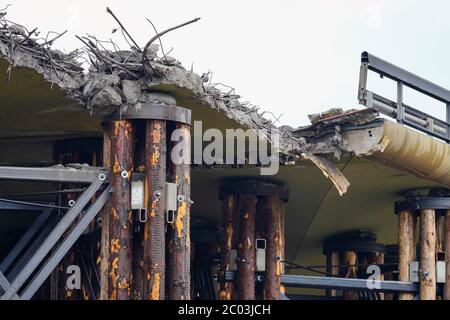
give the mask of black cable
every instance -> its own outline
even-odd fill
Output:
[[[10,203],[20,204],[46,208],[63,209],[69,210],[70,208],[71,207],[66,207],[53,205],[49,204],[48,205],[44,204],[30,202],[14,200],[8,199],[0,198],[0,201]]]

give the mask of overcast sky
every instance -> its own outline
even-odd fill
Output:
[[[0,7],[9,3],[8,18],[31,28],[38,27],[42,31],[61,31],[68,29],[69,33],[57,42],[56,47],[68,51],[81,46],[74,36],[88,33],[104,39],[114,38],[124,50],[128,48],[119,34],[111,34],[112,29],[117,27],[116,22],[104,10],[109,5],[142,47],[154,33],[146,18],[151,19],[160,31],[195,17],[202,17],[199,22],[169,34],[162,39],[166,51],[173,47],[171,55],[179,60],[189,69],[193,63],[194,71],[200,74],[209,70],[213,72],[213,82],[220,82],[234,87],[243,98],[277,115],[284,114],[280,123],[296,127],[308,123],[306,115],[333,107],[352,108],[358,107],[356,96],[361,51],[365,50],[450,89],[450,34],[449,23],[450,1],[442,0],[294,0],[290,1],[236,0],[221,1],[205,0],[126,1],[122,0],[70,0],[66,1],[48,0],[0,0]],[[392,88],[383,84],[379,87],[388,91]]]

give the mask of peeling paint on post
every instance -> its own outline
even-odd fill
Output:
[[[190,234],[190,163],[174,164],[172,161],[173,157],[172,152],[176,145],[183,144],[182,152],[188,152],[189,154],[179,154],[182,158],[190,160],[190,128],[187,124],[176,123],[173,128],[182,131],[182,142],[176,141],[170,143],[169,164],[169,181],[178,185],[177,191],[178,197],[178,208],[174,218],[174,222],[167,226],[167,267],[166,284],[167,296],[169,300],[189,300],[191,295],[190,282],[190,257],[191,253]]]
[[[145,202],[147,206],[148,219],[144,227],[144,277],[145,275],[144,285],[145,299],[150,300],[161,300],[165,298],[165,228],[166,224],[165,199],[166,165],[166,122],[157,120],[148,120],[146,123],[145,144],[145,165],[146,169],[145,192]]]
[[[255,248],[254,244],[255,240],[255,220],[257,197],[254,195],[240,195],[238,200],[239,202],[239,211],[241,220],[239,234],[239,239],[237,265],[237,300],[255,300]]]
[[[110,202],[111,206],[109,232],[110,247],[109,268],[109,299],[114,300],[127,300],[131,299],[132,266],[132,246],[131,242],[132,230],[132,218],[130,198],[130,191],[132,164],[133,134],[132,126],[130,121],[114,121],[111,134],[111,155],[112,173],[111,184],[113,191]]]
[[[230,270],[231,264],[231,251],[233,248],[234,242],[233,242],[235,230],[234,229],[234,223],[233,219],[236,208],[235,203],[235,197],[231,195],[224,196],[222,208],[223,214],[223,221],[221,233],[222,239],[220,253],[221,259],[219,271],[219,283],[220,287],[219,292],[219,300],[231,300],[233,297],[234,284],[230,281],[226,281],[225,273]]]
[[[282,232],[282,212],[281,208],[282,204],[280,198],[269,196],[267,197],[262,197],[258,200],[263,202],[262,211],[264,212],[258,213],[258,218],[264,218],[265,223],[264,226],[267,243],[266,252],[266,266],[264,286],[264,300],[280,300],[281,277],[282,271],[281,262],[283,249]]]

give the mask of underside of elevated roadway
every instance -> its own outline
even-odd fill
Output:
[[[286,206],[286,255],[288,260],[307,265],[323,265],[322,245],[325,238],[336,233],[357,229],[364,229],[377,234],[379,243],[392,244],[397,242],[397,220],[393,210],[395,201],[401,199],[406,190],[439,186],[437,182],[421,178],[403,169],[398,169],[367,158],[345,154],[342,159],[333,161],[350,183],[347,193],[340,197],[332,182],[324,176],[317,166],[306,160],[299,160],[288,166],[281,166],[279,174],[266,179],[286,184],[290,191],[290,199]],[[76,137],[90,137],[102,139],[101,119],[80,108],[77,102],[65,97],[63,91],[56,85],[52,85],[34,70],[26,68],[15,68],[9,85],[5,85],[4,77],[8,64],[0,58],[0,165],[31,166],[47,166],[55,164],[52,154],[54,141]],[[218,187],[226,181],[246,177],[259,177],[260,168],[206,167],[197,166],[192,168],[192,198],[195,202],[192,211],[193,218],[203,218],[218,225],[221,218],[221,204],[218,198]],[[242,126],[225,115],[196,102],[191,96],[174,92],[178,105],[192,109],[194,120],[203,120],[204,129],[211,127],[222,129]],[[31,222],[35,213],[1,212],[0,217],[0,251],[2,256]],[[0,194],[6,198],[11,194],[37,191],[54,190],[55,186],[21,182],[0,181]]]

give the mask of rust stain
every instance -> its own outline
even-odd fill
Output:
[[[119,252],[120,248],[121,248],[120,241],[119,239],[113,239],[111,242],[111,254],[115,254]]]
[[[155,123],[154,129],[152,131],[152,135],[153,141],[155,144],[159,144],[161,141],[161,125],[157,123],[156,125]]]
[[[144,226],[144,241],[147,241],[149,238],[149,227],[148,223],[145,223]]]
[[[160,156],[160,151],[158,149],[154,149],[156,150],[151,154],[151,158],[150,160],[151,166],[155,167],[158,164]]]
[[[160,279],[161,277],[160,273],[156,273],[155,276],[154,281],[150,295],[150,300],[159,300],[160,298]]]
[[[128,281],[126,277],[123,277],[121,281],[119,281],[118,286],[119,289],[126,290],[130,288],[129,282]]]
[[[117,155],[115,157],[115,162],[113,168],[113,173],[117,175],[118,173],[119,175],[121,171],[121,167],[119,163]]]
[[[226,231],[227,239],[226,246],[227,250],[231,250],[232,246],[233,228],[233,226],[230,222],[227,226]]]
[[[151,207],[151,211],[150,215],[153,219],[156,215],[156,211],[158,203],[156,200],[152,202]]]
[[[119,216],[115,207],[113,207],[111,208],[112,212],[112,215],[114,220],[119,220]]]
[[[185,217],[187,209],[187,204],[184,200],[181,205],[178,209],[177,216],[175,224],[177,231],[178,238],[182,238],[184,225],[183,220],[184,216]]]

